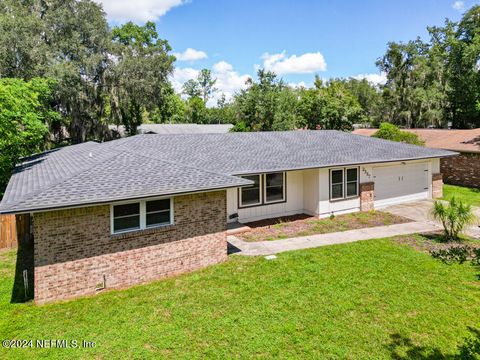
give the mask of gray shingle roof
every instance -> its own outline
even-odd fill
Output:
[[[395,161],[451,156],[453,152],[398,143],[335,131],[292,131],[286,132],[229,133],[213,134],[140,135],[99,144],[92,142],[67,147],[32,157],[16,168],[0,205],[0,212],[21,212],[52,208],[98,203],[127,199],[248,185],[249,182],[233,175],[264,172]]]

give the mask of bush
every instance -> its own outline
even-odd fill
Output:
[[[438,220],[442,223],[444,230],[444,237],[446,241],[453,241],[458,240],[458,236],[466,226],[473,223],[476,219],[469,204],[465,204],[461,201],[457,201],[454,196],[450,200],[448,205],[446,205],[441,201],[435,201],[432,213],[434,219]]]
[[[424,145],[424,141],[419,138],[416,134],[401,130],[396,126],[392,124],[388,123],[382,123],[379,128],[379,130],[372,136],[374,137],[393,141],[406,143],[420,146]]]
[[[451,264],[456,262],[461,264],[465,262],[470,259],[472,259],[472,264],[474,263],[473,261],[474,253],[474,249],[468,246],[453,246],[447,249],[432,250],[430,253],[433,257],[440,260],[445,263]]]

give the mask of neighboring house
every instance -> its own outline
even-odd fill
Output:
[[[142,124],[137,129],[137,134],[190,134],[199,133],[203,134],[208,133],[227,133],[233,128],[233,124]],[[122,125],[109,125],[109,130],[111,131],[114,138],[125,137],[125,127]]]
[[[189,271],[226,260],[227,254],[226,234],[227,222],[243,222],[302,213],[320,217],[375,208],[408,201],[441,196],[440,158],[453,156],[457,153],[393,142],[336,131],[291,131],[246,133],[164,135],[139,135],[103,143],[88,142],[63,148],[28,158],[16,168],[0,205],[0,213],[30,214],[33,221],[35,301],[40,303],[94,293],[99,288],[118,288]]]
[[[432,148],[443,149],[459,152],[460,156],[443,158],[441,161],[441,171],[445,183],[470,187],[480,188],[480,128],[475,129],[463,130],[425,129],[404,129],[416,134],[425,141],[425,146]],[[353,132],[354,134],[372,136],[378,129],[358,129]]]

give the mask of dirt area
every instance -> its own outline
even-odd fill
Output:
[[[372,227],[404,223],[411,222],[412,220],[396,215],[384,212],[376,211],[360,212],[336,216],[324,219],[320,219],[302,214],[293,216],[270,219],[253,222],[245,224],[251,228],[249,231],[235,235],[245,241],[265,241],[320,234],[344,231]]]
[[[432,251],[443,250],[447,249],[451,247],[468,245],[468,246],[476,248],[480,248],[480,242],[476,240],[465,238],[461,241],[457,242],[444,242],[442,237],[442,233],[440,232],[435,232],[423,234],[415,234],[398,236],[393,239],[398,243],[408,245],[412,247],[418,251],[429,253]]]

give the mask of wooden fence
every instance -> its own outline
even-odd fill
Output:
[[[0,215],[0,248],[12,248],[18,246],[18,242],[24,240],[28,239],[30,236],[30,217],[27,213],[22,215]]]

